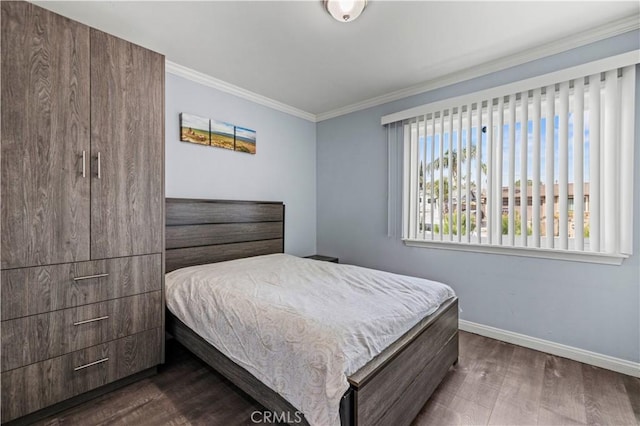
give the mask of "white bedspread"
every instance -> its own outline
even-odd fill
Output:
[[[441,283],[348,265],[343,265],[300,258],[284,254],[276,254],[179,269],[166,275],[166,302],[169,310],[199,335],[236,363],[244,368],[303,412],[311,425],[339,425],[339,406],[341,398],[348,388],[347,377],[356,371],[454,294],[451,288]]]

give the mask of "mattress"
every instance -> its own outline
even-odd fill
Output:
[[[252,374],[302,412],[311,425],[340,425],[339,412],[340,399],[349,387],[347,378],[455,294],[450,287],[442,283],[349,265],[344,265],[301,258],[285,254],[274,254],[179,269],[166,274],[166,303],[169,310],[186,325],[229,358]]]

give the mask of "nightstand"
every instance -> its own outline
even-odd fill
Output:
[[[336,257],[325,256],[316,254],[317,255],[305,256],[305,258],[335,263],[339,263],[339,259]]]

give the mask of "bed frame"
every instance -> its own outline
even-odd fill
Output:
[[[458,298],[451,298],[434,313],[424,318],[415,326],[359,370],[348,378],[351,387],[342,398],[340,410],[342,426],[363,425],[409,425],[458,358]],[[284,252],[284,233],[285,205],[280,202],[234,201],[168,198],[166,202],[166,272],[188,266]],[[167,330],[175,339],[270,411],[296,423],[298,410],[279,395],[221,353],[167,311]],[[308,424],[305,418],[296,424]]]

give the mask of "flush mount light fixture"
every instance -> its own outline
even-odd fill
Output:
[[[350,22],[358,18],[367,5],[367,0],[323,0],[325,8],[332,17],[341,22]]]

